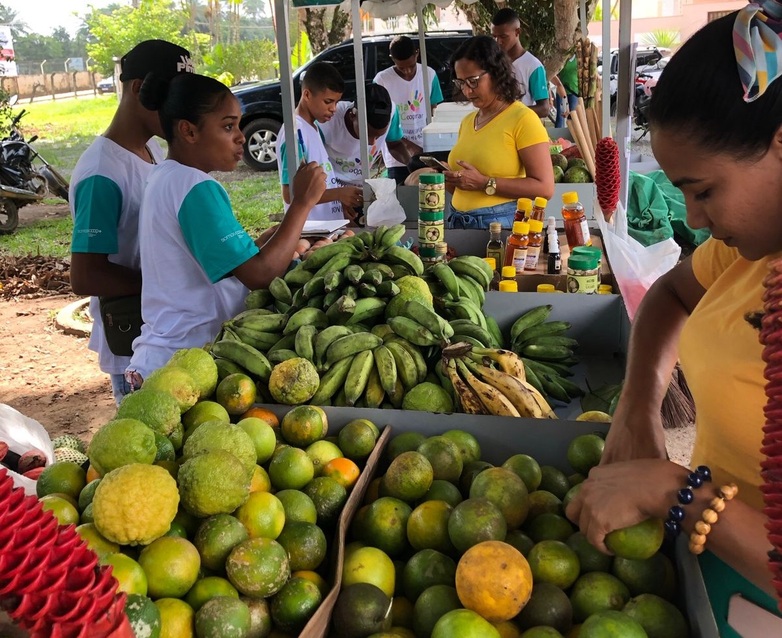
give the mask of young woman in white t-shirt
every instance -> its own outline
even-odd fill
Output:
[[[176,349],[201,346],[213,338],[223,323],[241,310],[248,290],[267,287],[272,279],[286,272],[307,216],[326,188],[325,173],[315,161],[301,166],[294,180],[294,197],[281,224],[253,241],[235,217],[225,189],[209,175],[211,171],[233,171],[241,157],[244,138],[239,128],[241,113],[238,102],[226,86],[212,78],[187,73],[165,85],[152,75],[146,77],[139,96],[145,106],[158,110],[169,149],[167,159],[153,169],[141,204],[139,226],[142,279],[142,333],[133,343],[134,353],[128,369],[133,387],[138,387],[144,376],[165,364]]]

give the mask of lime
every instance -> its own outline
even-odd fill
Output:
[[[81,466],[69,461],[62,461],[46,466],[36,481],[36,493],[39,498],[53,493],[66,494],[76,501],[86,484],[86,472]],[[147,429],[154,442],[154,436],[151,431]]]
[[[271,615],[275,626],[284,631],[298,633],[303,628],[322,602],[322,595],[316,584],[304,578],[293,577],[285,583],[283,587],[274,597],[271,602]]]
[[[199,526],[194,538],[193,542],[201,557],[201,562],[203,566],[217,573],[223,573],[225,561],[230,552],[235,546],[249,537],[246,527],[236,518],[227,514],[218,514],[207,519]]]
[[[542,477],[541,469],[537,461],[531,456],[524,454],[517,454],[507,459],[502,465],[503,468],[510,470],[519,476],[524,482],[529,492],[537,490],[540,484]]]
[[[582,474],[586,476],[591,468],[599,464],[605,444],[605,440],[601,437],[595,434],[585,434],[575,437],[570,443],[567,450],[567,460],[575,472]]]
[[[571,629],[572,621],[572,605],[566,593],[557,586],[547,582],[535,582],[530,599],[516,618],[520,628],[524,631],[539,626],[549,626],[563,634]]]
[[[214,598],[222,596],[227,596],[237,598],[239,597],[238,591],[229,581],[224,578],[213,576],[207,576],[197,581],[187,593],[185,600],[193,609],[196,613],[206,603]]]
[[[564,543],[556,540],[545,540],[535,544],[529,553],[528,559],[535,583],[546,582],[554,585],[562,589],[567,589],[575,582],[579,575],[580,567],[578,556],[570,547]]]
[[[244,602],[232,596],[221,596],[210,599],[195,613],[195,626],[197,638],[245,638],[248,634],[251,624],[251,617],[249,608]]]

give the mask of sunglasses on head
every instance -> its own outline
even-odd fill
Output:
[[[475,90],[478,86],[481,77],[488,73],[487,71],[483,71],[483,72],[476,76],[466,78],[462,79],[453,79],[453,83],[457,89],[462,90],[466,85],[470,90]]]

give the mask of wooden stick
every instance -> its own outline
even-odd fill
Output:
[[[592,142],[589,126],[588,125],[584,107],[583,99],[579,97],[579,102],[576,110],[576,114],[586,142],[589,154],[594,164],[595,152],[595,146]]]
[[[585,137],[577,116],[574,116],[572,112],[567,121],[567,126],[573,136],[590,173],[594,179],[595,171],[595,166],[593,156],[590,155]]]
[[[593,141],[595,142],[595,147],[597,142],[603,137],[600,123],[594,108],[589,108],[586,110],[588,122],[590,123],[590,128],[594,133]]]

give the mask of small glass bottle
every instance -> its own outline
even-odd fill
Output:
[[[546,215],[545,216],[548,200],[542,197],[536,197],[534,200],[533,206],[531,214],[531,219],[537,220],[541,222],[544,222]]]
[[[613,294],[613,288],[611,285],[605,284],[599,284],[598,289],[598,294],[605,295],[609,295]]]
[[[504,245],[502,239],[502,226],[501,222],[491,222],[489,225],[490,238],[486,250],[486,258],[494,258],[497,265],[503,264],[504,258]]]
[[[548,219],[545,232],[543,248],[543,253],[548,254],[549,252],[549,233],[556,233],[556,219],[551,215]]]
[[[493,272],[492,280],[490,283],[490,290],[498,290],[498,287],[500,279],[500,275],[497,269],[496,261],[494,257],[484,257],[483,259],[489,266]]]
[[[511,265],[512,266],[503,266],[501,270],[501,277],[502,277],[501,281],[516,281],[516,271],[515,267]]]
[[[525,270],[529,271],[533,271],[537,270],[543,239],[543,222],[532,218],[529,223],[530,227],[526,261],[525,266]]]
[[[555,227],[550,226],[547,235],[549,252],[547,260],[547,274],[552,275],[559,275],[561,271],[561,258],[560,253],[559,238]]]
[[[556,289],[553,284],[549,284],[543,283],[545,284],[538,284],[535,292],[542,293],[555,293]]]
[[[563,206],[562,213],[564,220],[565,232],[568,244],[571,251],[578,246],[591,246],[591,240],[587,221],[583,207],[578,200],[578,194],[575,192],[567,192],[562,195]]]
[[[507,240],[506,252],[504,266],[514,266],[517,276],[522,275],[526,264],[527,250],[529,239],[529,222],[514,222],[513,227],[513,233]]]
[[[501,280],[499,286],[499,292],[518,292],[518,285],[517,281],[513,280],[514,281],[506,280]]]
[[[529,221],[533,207],[533,203],[531,199],[527,198],[519,198],[517,201],[517,209],[514,218],[514,222],[521,221]]]

